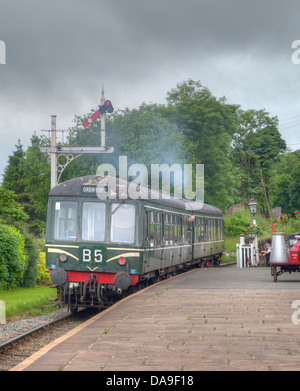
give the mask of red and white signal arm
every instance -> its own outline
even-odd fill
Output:
[[[99,117],[101,113],[100,112],[98,109],[97,111],[90,116],[87,120],[82,123],[82,125],[85,129],[88,126]]]
[[[113,111],[114,110],[110,100],[106,100],[104,104],[105,105],[99,106],[99,110],[98,110],[90,116],[87,120],[82,123],[82,126],[85,128],[98,118],[101,114],[106,113],[104,112],[112,113]]]

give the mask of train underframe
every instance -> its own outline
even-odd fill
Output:
[[[125,273],[118,273],[117,275],[119,278],[115,284],[111,284],[99,283],[97,277],[96,273],[91,273],[88,282],[80,282],[66,281],[62,286],[55,286],[57,289],[57,297],[63,304],[68,306],[69,311],[75,314],[80,307],[87,308],[103,309],[108,307],[118,300],[143,288],[156,282],[166,279],[193,268],[200,267],[202,268],[219,266],[221,254],[211,256],[191,261],[157,270],[151,271],[145,274],[139,275],[134,284],[130,284],[126,279],[131,277]]]

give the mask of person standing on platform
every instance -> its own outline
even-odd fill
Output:
[[[269,260],[270,260],[271,248],[271,243],[268,239],[265,243],[265,251],[264,249],[261,253],[262,256],[263,254],[266,258],[266,266],[269,267],[270,267]]]

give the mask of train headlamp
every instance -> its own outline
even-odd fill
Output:
[[[63,254],[60,255],[60,260],[61,262],[65,262],[67,259],[67,255]]]
[[[125,265],[126,261],[125,258],[121,257],[120,259],[119,257],[119,264],[121,265]]]

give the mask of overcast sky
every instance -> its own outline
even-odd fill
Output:
[[[33,133],[42,134],[41,129],[50,129],[51,114],[57,114],[57,129],[66,129],[71,126],[75,115],[83,115],[99,106],[102,83],[105,89],[105,98],[111,100],[115,108],[137,108],[143,103],[165,103],[166,94],[179,83],[188,79],[198,80],[218,98],[226,96],[228,103],[241,105],[242,109],[265,109],[272,116],[278,116],[280,133],[292,150],[300,149],[300,64],[292,62],[292,42],[300,39],[300,0],[93,0],[0,0],[0,40],[5,43],[6,51],[5,64],[0,65],[0,174],[3,174],[9,156],[14,151],[18,138],[26,149]],[[0,63],[3,56],[3,43],[0,47]]]

